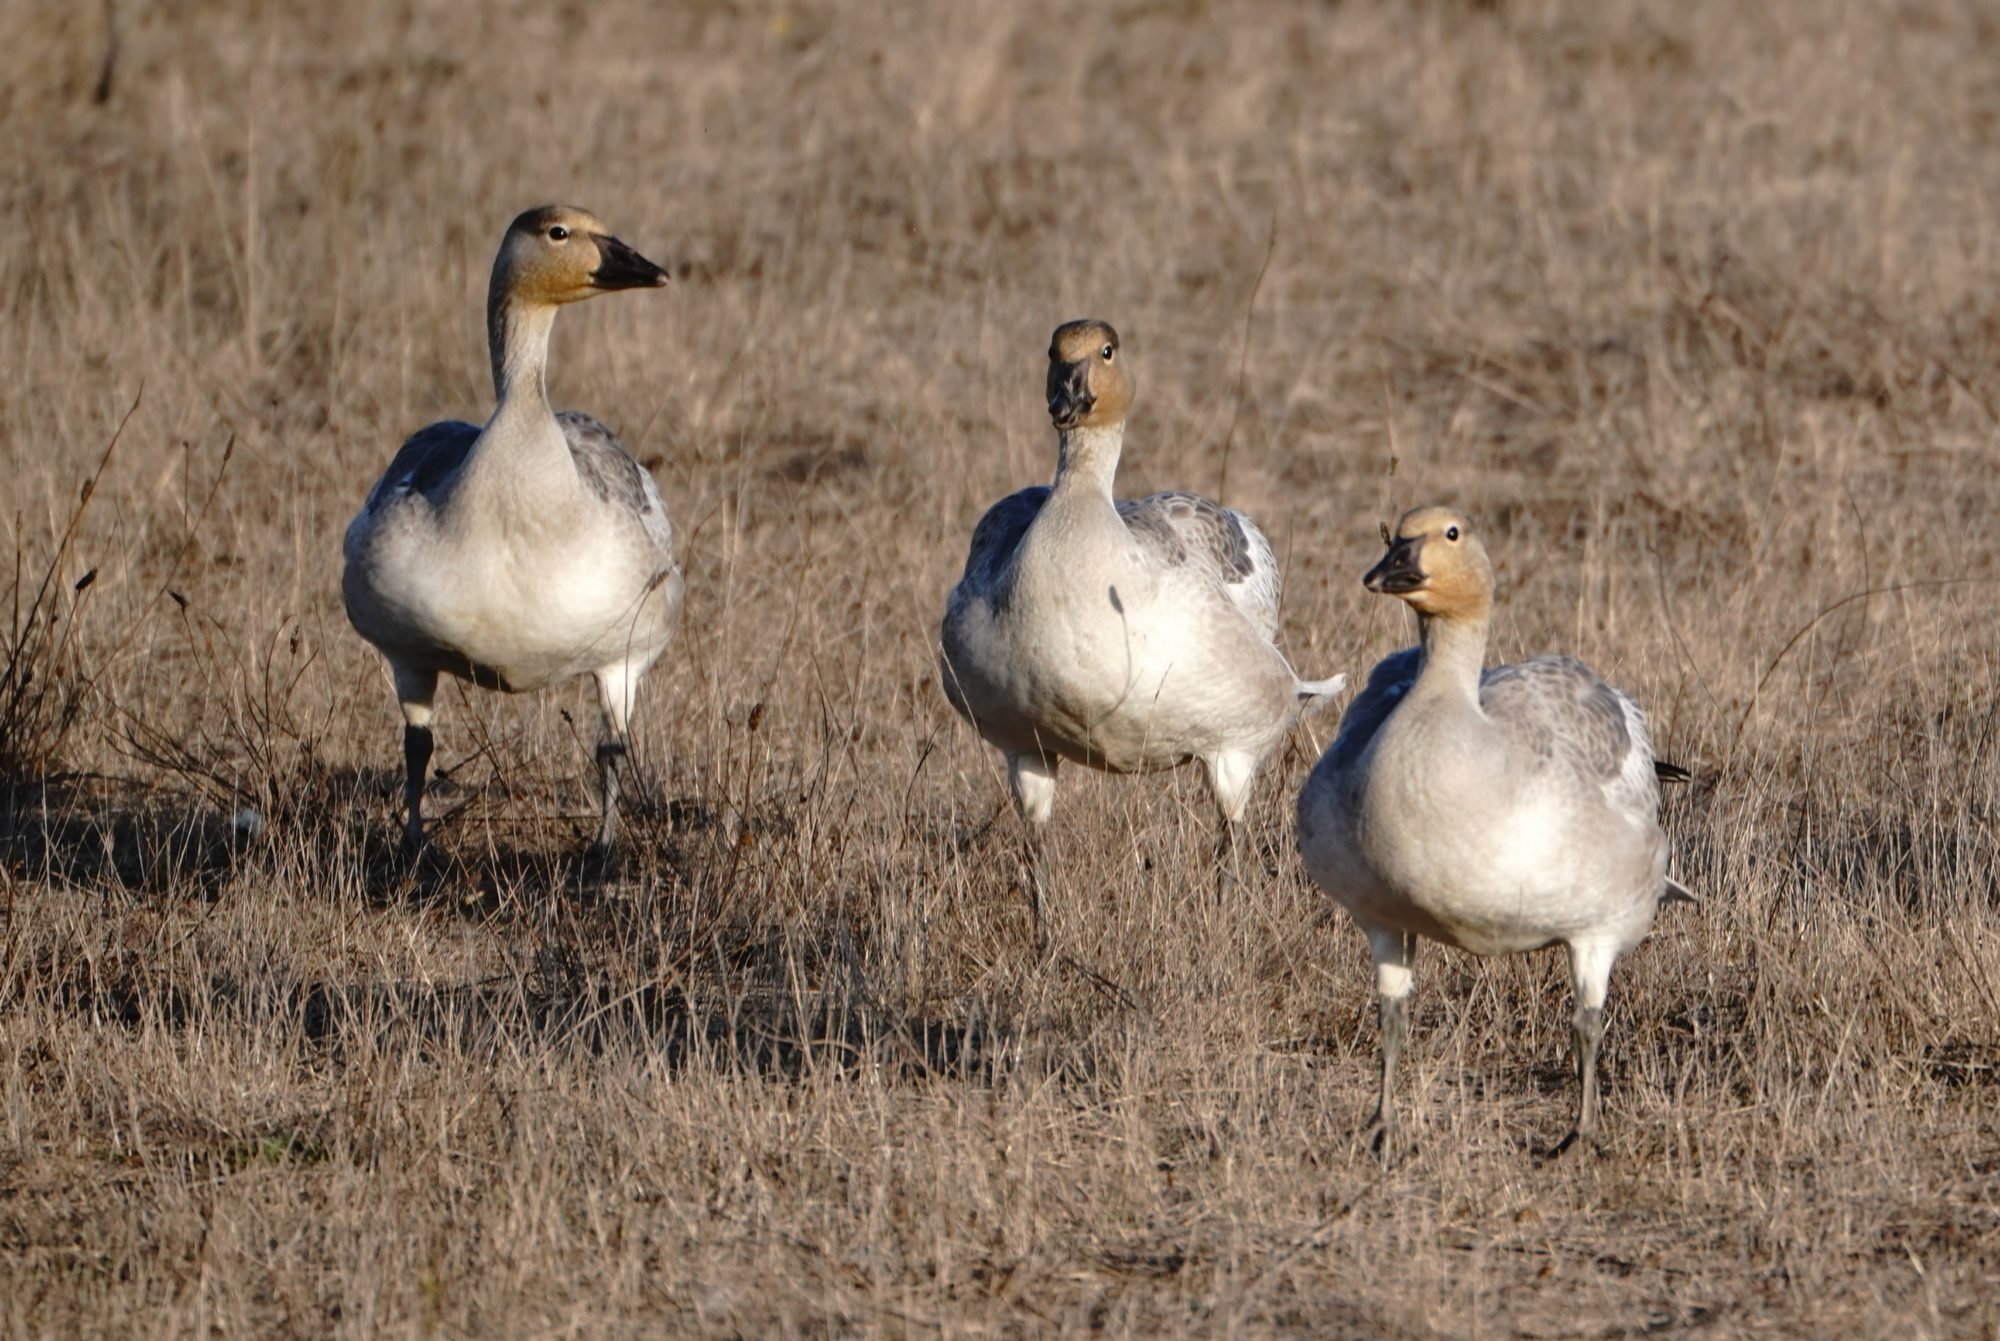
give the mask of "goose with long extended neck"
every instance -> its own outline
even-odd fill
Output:
[[[622,766],[637,683],[672,638],[684,591],[667,510],[654,481],[604,425],[584,413],[552,411],[544,387],[550,335],[559,308],[607,292],[663,286],[668,276],[580,208],[551,206],[523,212],[507,229],[492,271],[486,314],[497,406],[483,427],[454,421],[431,424],[405,442],[345,533],[342,593],[350,622],[387,659],[404,722],[406,851],[413,853],[425,842],[421,800],[433,744],[433,702],[441,673],[510,693],[536,690],[588,672],[596,681],[603,726],[597,752],[603,803],[595,851],[609,852],[615,837]]]
[[[1246,515],[1190,493],[1165,492],[1134,500],[1115,500],[1112,489],[1135,385],[1116,332],[1102,321],[1080,319],[1057,328],[1048,351],[1047,406],[1058,436],[1055,482],[1022,490],[996,503],[975,527],[961,579],[950,594],[942,627],[940,677],[949,700],[1005,758],[1012,795],[1027,833],[1028,893],[1039,936],[1044,883],[1043,830],[1051,815],[1058,767],[1065,760],[1113,773],[1145,773],[1200,760],[1220,815],[1220,856],[1232,857],[1256,770],[1306,709],[1340,690],[1344,677],[1302,682],[1275,644],[1281,576],[1268,539]]]
[[[1298,797],[1298,839],[1310,877],[1347,910],[1368,940],[1375,969],[1381,1036],[1380,1096],[1375,1122],[1385,1158],[1397,1144],[1393,1079],[1406,1032],[1417,940],[1423,937],[1481,955],[1512,954],[1560,943],[1568,950],[1575,1000],[1572,1032],[1580,1094],[1575,1127],[1558,1149],[1595,1137],[1599,1119],[1598,1059],[1609,980],[1616,959],[1645,939],[1660,903],[1688,892],[1667,876],[1668,844],[1658,822],[1658,778],[1686,775],[1654,758],[1645,718],[1633,701],[1574,659],[1549,656],[1483,669],[1494,591],[1494,569],[1470,520],[1448,508],[1424,507],[1405,514],[1364,584],[1406,602],[1417,614],[1420,644],[1379,662]]]

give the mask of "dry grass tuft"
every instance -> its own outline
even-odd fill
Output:
[[[1993,21],[1975,6],[1668,3],[913,5],[252,6],[197,0],[0,13],[0,120],[15,151],[0,249],[0,424],[10,598],[0,728],[0,1317],[8,1334],[716,1334],[1993,1335],[2000,1326],[2000,802],[1995,779],[2000,240]],[[1603,1154],[1542,1164],[1570,1103],[1561,964],[1425,955],[1406,1088],[1418,1154],[1385,1176],[1364,1148],[1375,1041],[1364,947],[1299,875],[1288,810],[1315,743],[1271,768],[1252,817],[1270,871],[1225,907],[1210,898],[1200,782],[1064,776],[1052,963],[1034,962],[998,764],[951,716],[931,677],[933,625],[980,507],[1051,468],[1038,356],[1059,319],[1115,320],[1142,379],[1124,484],[1218,489],[1260,518],[1289,562],[1288,646],[1308,671],[1359,670],[1409,636],[1398,611],[1359,590],[1380,521],[1417,499],[1449,499],[1481,517],[1503,576],[1498,652],[1574,651],[1635,693],[1697,783],[1669,801],[1679,874],[1705,901],[1671,913],[1613,981]],[[487,404],[479,306],[492,246],[516,210],[552,198],[584,203],[676,274],[666,295],[574,312],[556,337],[555,396],[605,416],[657,473],[688,543],[686,631],[641,700],[639,754],[652,802],[620,880],[595,886],[577,870],[594,806],[587,692],[442,701],[436,867],[408,876],[393,863],[400,756],[386,678],[338,609],[339,531],[405,432]]]

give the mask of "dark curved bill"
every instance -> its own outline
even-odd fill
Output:
[[[1051,362],[1047,382],[1048,407],[1051,418],[1056,428],[1066,430],[1076,427],[1095,405],[1095,397],[1089,389],[1087,361],[1072,363]]]
[[[1421,538],[1399,538],[1392,543],[1388,552],[1363,578],[1364,586],[1377,593],[1396,595],[1415,591],[1424,585],[1425,577],[1418,559]]]
[[[616,237],[600,236],[596,240],[600,255],[600,264],[590,277],[593,287],[603,290],[615,290],[664,286],[668,281],[668,273],[661,267],[648,260]]]

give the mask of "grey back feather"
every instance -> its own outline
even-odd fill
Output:
[[[1570,657],[1545,656],[1491,669],[1482,676],[1481,703],[1489,718],[1509,733],[1519,748],[1565,762],[1577,775],[1597,783],[1617,806],[1650,815],[1657,810],[1658,788],[1649,736],[1643,714],[1629,698],[1603,681],[1584,664]]]
[[[1163,567],[1195,566],[1212,576],[1242,614],[1267,639],[1275,637],[1282,577],[1268,539],[1245,515],[1193,494],[1170,490],[1138,499],[1117,501],[1116,508],[1135,544],[1151,561]],[[1049,486],[1026,487],[992,505],[973,531],[962,579],[966,588],[989,592],[1000,582],[1022,540],[1048,500]]]
[[[613,507],[636,516],[655,546],[663,553],[671,549],[673,533],[665,504],[649,471],[642,467],[605,424],[580,411],[561,411],[557,415],[581,481],[596,497]]]
[[[651,475],[635,460],[606,426],[584,412],[564,411],[556,415],[581,481],[596,498],[635,517],[660,552],[671,552],[673,532],[664,502]],[[418,431],[405,442],[371,492],[363,510],[372,515],[399,498],[417,494],[434,508],[442,506],[483,429],[461,421],[440,421]]]
[[[1118,503],[1118,512],[1138,545],[1164,566],[1197,566],[1214,577],[1240,612],[1268,640],[1276,636],[1282,579],[1269,540],[1247,516],[1199,495],[1178,491],[1168,491]]]
[[[1520,755],[1559,763],[1581,778],[1601,786],[1613,805],[1650,816],[1656,808],[1658,795],[1650,740],[1643,714],[1627,696],[1604,682],[1584,664],[1569,657],[1547,656],[1487,669],[1480,679],[1480,707]],[[1421,667],[1422,649],[1413,646],[1384,659],[1372,670],[1367,686],[1348,708],[1331,751],[1335,767],[1345,769],[1360,758],[1400,700],[1409,692]]]

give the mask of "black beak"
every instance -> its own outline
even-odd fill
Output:
[[[601,235],[595,239],[600,255],[600,264],[590,277],[593,288],[607,291],[664,286],[668,281],[668,273],[615,237]]]
[[[1426,577],[1418,561],[1421,537],[1395,538],[1386,554],[1363,578],[1364,586],[1373,592],[1392,595],[1407,594],[1423,587]]]
[[[1052,361],[1049,369],[1047,387],[1048,409],[1055,428],[1065,431],[1076,428],[1095,406],[1095,397],[1088,385],[1089,361],[1066,363]]]

